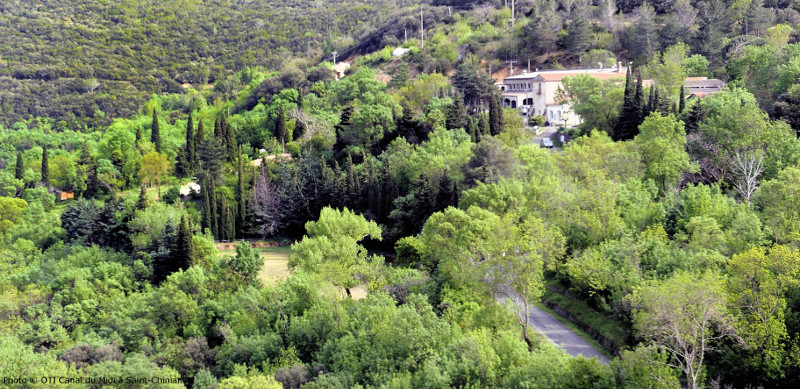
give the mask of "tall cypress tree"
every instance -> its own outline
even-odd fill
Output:
[[[333,170],[325,161],[324,157],[321,156],[321,187],[322,189],[319,198],[319,203],[322,205],[332,205],[336,191],[336,178]]]
[[[198,124],[194,142],[196,149],[200,149],[199,148],[205,140],[205,133],[203,121],[199,118],[198,119]],[[199,158],[196,151],[195,160],[195,164]]]
[[[681,114],[684,112],[686,104],[685,98],[685,94],[684,85],[681,85],[680,89],[679,102],[678,113]]]
[[[648,99],[647,110],[648,114],[653,112],[656,110],[657,106],[657,89],[655,84],[650,87],[649,101]]]
[[[234,218],[230,204],[228,200],[225,196],[220,196],[218,200],[218,205],[217,207],[219,211],[218,230],[220,240],[229,241],[234,239],[235,235]]]
[[[338,209],[345,206],[348,195],[348,191],[347,180],[344,173],[343,173],[338,161],[334,161],[334,166],[333,170],[335,179],[334,204]]]
[[[351,105],[346,105],[342,110],[339,123],[334,126],[336,136],[336,140],[334,144],[333,149],[337,159],[341,159],[341,152],[345,149],[346,145],[344,141],[344,137],[345,131],[349,128],[350,124],[350,120],[353,113],[354,109]]]
[[[367,209],[374,215],[380,215],[382,203],[381,196],[381,190],[380,183],[375,166],[374,159],[371,154],[366,154],[364,162],[362,165],[364,174],[362,189],[362,197],[367,200]]]
[[[202,222],[201,226],[204,230],[206,229],[211,230],[213,222],[212,223],[213,216],[211,212],[211,198],[209,194],[210,190],[209,179],[206,177],[201,180],[201,190],[203,195],[202,216]]]
[[[23,180],[24,178],[24,164],[22,154],[23,153],[19,152],[17,154],[15,170],[15,179],[19,180]]]
[[[478,123],[479,134],[480,134],[479,138],[483,136],[491,134],[490,133],[489,123],[488,116],[485,114],[481,114]]]
[[[162,142],[160,132],[159,122],[156,110],[154,108],[152,117],[151,134],[151,141],[155,146],[155,151],[161,153],[162,151]]]
[[[210,227],[212,234],[216,239],[220,239],[219,220],[219,215],[218,211],[215,180],[213,178],[209,180],[209,209]]]
[[[357,203],[360,197],[360,183],[356,174],[355,165],[353,162],[352,156],[349,152],[345,161],[344,172],[346,175],[346,190],[347,196],[346,200],[351,209],[356,209],[358,204]]]
[[[223,139],[222,132],[222,116],[218,115],[215,120],[214,127],[214,136],[218,139]]]
[[[140,190],[138,200],[136,205],[136,209],[141,210],[142,210],[146,209],[148,205],[148,201],[144,184],[140,185]]]
[[[169,273],[180,270],[186,270],[191,267],[194,261],[194,246],[192,238],[193,235],[190,220],[184,215],[182,215],[174,247],[171,253],[171,265],[169,271]],[[164,274],[163,276],[165,279],[168,274]]]
[[[634,101],[636,93],[636,88],[632,80],[632,74],[631,69],[629,66],[626,76],[626,82],[625,86],[623,104],[620,111],[619,119],[614,131],[614,140],[618,141],[632,139],[638,124],[639,113]]]
[[[643,84],[641,74],[638,74],[635,92],[634,97],[634,105],[636,114],[636,123],[635,127],[634,134],[638,134],[638,127],[643,121],[646,116],[646,111],[645,98],[643,90]]]
[[[244,180],[243,173],[243,163],[241,154],[240,152],[238,160],[238,172],[237,199],[237,224],[236,228],[239,233],[239,237],[243,237],[244,231],[245,222],[246,214],[246,201]]]
[[[41,172],[42,182],[45,187],[49,187],[49,164],[47,144],[43,145],[42,160]]]
[[[225,124],[226,141],[228,161],[233,162],[237,160],[237,153],[238,147],[237,142],[234,131],[231,125],[226,121]]]
[[[492,95],[490,98],[489,115],[489,128],[491,136],[495,136],[503,132],[503,123],[502,110],[500,107],[499,97],[496,95]]]
[[[383,199],[382,214],[378,215],[384,220],[388,220],[388,217],[393,207],[394,200],[399,196],[399,189],[396,181],[392,173],[391,165],[388,158],[384,163],[384,167],[382,177],[382,191]]]
[[[286,135],[288,134],[286,125],[286,121],[285,112],[283,104],[281,104],[277,115],[275,120],[274,131],[274,135],[279,142],[284,145],[292,140]]]
[[[135,148],[141,155],[142,151],[142,130],[141,126],[137,126],[135,134]]]
[[[190,176],[194,170],[195,166],[195,162],[197,158],[196,153],[196,141],[192,115],[190,111],[188,118],[186,133],[185,151],[187,166],[186,164],[186,169]]]

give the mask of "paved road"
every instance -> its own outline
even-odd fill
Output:
[[[569,355],[574,356],[582,355],[588,358],[597,357],[598,361],[608,366],[609,360],[582,338],[560,322],[547,313],[536,307],[532,307],[531,313],[529,317],[531,326],[546,337],[550,341],[565,350]]]

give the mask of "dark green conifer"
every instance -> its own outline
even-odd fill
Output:
[[[479,134],[479,138],[490,134],[489,122],[488,117],[486,114],[481,114],[478,122]]]
[[[291,141],[291,136],[288,131],[286,124],[285,110],[283,104],[281,104],[277,115],[275,120],[274,133],[277,140],[283,145]]]
[[[146,209],[148,205],[148,202],[145,185],[143,184],[141,185],[140,186],[140,190],[138,200],[136,205],[136,209],[141,210],[142,210]]]
[[[205,140],[204,125],[202,120],[198,118],[198,123],[197,130],[195,136],[195,145],[196,149],[199,149]],[[195,157],[195,163],[199,160],[199,156],[197,154]]]
[[[685,98],[685,94],[684,85],[681,85],[679,98],[679,102],[678,113],[681,114],[684,112],[686,104]]]
[[[450,176],[450,171],[445,171],[440,178],[437,192],[434,204],[433,212],[441,211],[454,204],[455,199],[454,186],[454,182]]]
[[[396,181],[393,175],[391,165],[388,158],[384,163],[384,167],[382,177],[382,190],[381,190],[383,198],[382,214],[380,216],[383,220],[387,220],[390,213],[393,207],[393,203],[396,198],[399,197],[399,189]]]
[[[352,205],[357,202],[360,196],[360,183],[358,178],[356,174],[355,165],[353,162],[352,155],[348,153],[346,160],[345,158],[344,172],[346,175],[346,184],[347,196],[346,200],[348,205],[352,208],[356,208]]]
[[[47,144],[43,145],[41,173],[42,183],[45,187],[49,186],[49,164]]]
[[[155,151],[161,153],[162,151],[162,141],[161,137],[160,132],[159,122],[156,110],[154,108],[152,117],[151,134],[151,141],[155,147]]]
[[[243,172],[243,164],[241,152],[238,159],[237,190],[237,224],[236,229],[239,233],[240,237],[243,237],[244,228],[245,224],[246,212],[246,200],[244,179]]]
[[[467,120],[466,109],[460,94],[456,92],[453,97],[453,103],[448,108],[446,115],[446,128],[450,130],[458,128],[466,129],[467,125]]]
[[[217,202],[216,187],[215,180],[211,179],[209,181],[209,206],[210,227],[212,234],[216,239],[220,239],[219,216]]]
[[[343,208],[346,204],[346,200],[348,195],[348,191],[347,180],[344,173],[343,173],[338,161],[334,161],[334,166],[333,170],[335,179],[334,204],[337,208]]]
[[[141,155],[142,151],[142,130],[141,126],[137,126],[135,136],[135,148]]]
[[[194,170],[195,166],[195,162],[197,158],[196,153],[196,140],[193,122],[193,118],[191,112],[190,112],[188,117],[186,133],[185,152],[185,156],[187,164],[186,167],[187,172],[190,176]]]
[[[225,241],[229,241],[233,240],[235,236],[234,217],[229,201],[225,196],[219,196],[217,209],[219,210],[218,231],[219,235],[218,239]]]
[[[237,156],[238,146],[234,131],[231,125],[225,121],[225,130],[227,141],[226,139],[227,153],[228,159],[231,163],[237,160]]]
[[[192,228],[190,220],[184,215],[182,215],[174,247],[171,253],[171,261],[173,262],[169,273],[180,270],[186,270],[194,264],[194,249]],[[165,279],[168,274],[164,274],[163,276]]]
[[[19,180],[23,180],[24,178],[24,164],[22,154],[23,153],[19,152],[17,154],[15,170],[15,179]]]
[[[490,96],[489,115],[489,128],[491,136],[495,136],[503,132],[503,123],[502,110],[500,105],[499,96],[495,95]]]
[[[635,103],[636,87],[632,79],[632,74],[630,66],[626,75],[626,80],[623,103],[614,132],[614,140],[619,141],[631,139],[635,133],[638,126],[640,113],[638,108]]]
[[[211,198],[209,194],[210,190],[210,186],[208,182],[208,178],[201,179],[201,189],[203,196],[202,214],[201,225],[204,230],[208,228],[209,232],[212,228],[213,222],[213,216],[211,210]]]
[[[637,77],[637,81],[634,96],[634,102],[635,112],[637,113],[636,117],[634,135],[638,133],[638,127],[643,121],[647,114],[646,109],[646,105],[645,98],[643,90],[643,83],[640,73]]]

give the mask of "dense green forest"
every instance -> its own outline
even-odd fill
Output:
[[[88,1],[0,3],[0,105],[0,334],[1,387],[246,388],[603,388],[798,387],[800,377],[800,2],[763,0],[651,1],[515,1],[515,14],[500,1],[365,2]],[[584,75],[565,79],[559,97],[570,100],[584,123],[562,131],[575,137],[555,150],[541,148],[518,110],[503,108],[489,71],[500,69],[509,58],[550,69],[622,61],[633,65],[617,79],[600,80]],[[528,316],[536,305],[566,316],[610,356],[610,363],[569,355],[533,329]],[[722,91],[699,99],[684,96],[683,80],[690,76],[718,77],[728,83]],[[353,60],[346,76],[337,81],[326,57],[332,49]],[[426,25],[424,48],[418,36],[420,13]],[[397,46],[409,49],[401,58],[390,55]]]

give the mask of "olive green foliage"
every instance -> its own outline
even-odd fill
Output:
[[[44,2],[35,11],[4,3],[0,71],[0,295],[0,373],[4,376],[182,378],[182,384],[154,384],[150,387],[287,388],[639,388],[691,386],[794,387],[798,376],[800,225],[797,219],[800,149],[796,134],[798,48],[791,26],[772,23],[796,20],[796,9],[784,2],[662,1],[516,2],[516,13],[496,2],[296,2],[202,2],[190,0],[159,4],[120,2]],[[518,111],[501,108],[491,74],[501,70],[507,58],[531,58],[531,70],[633,62],[627,82],[579,76],[565,79],[563,94],[583,121],[575,138],[553,150],[538,148]],[[528,318],[539,301],[557,309],[618,355],[608,364],[569,355],[535,332]],[[725,90],[700,99],[675,100],[684,76],[713,76],[730,82]],[[334,50],[353,67],[335,82],[328,55]],[[230,252],[233,239],[263,239],[266,234],[291,247],[261,249],[265,242],[242,241]],[[418,39],[420,9],[426,25],[424,49]],[[396,46],[410,49],[404,56],[390,57]],[[146,187],[167,185],[164,197]],[[61,191],[76,193],[75,199],[60,200]]]

